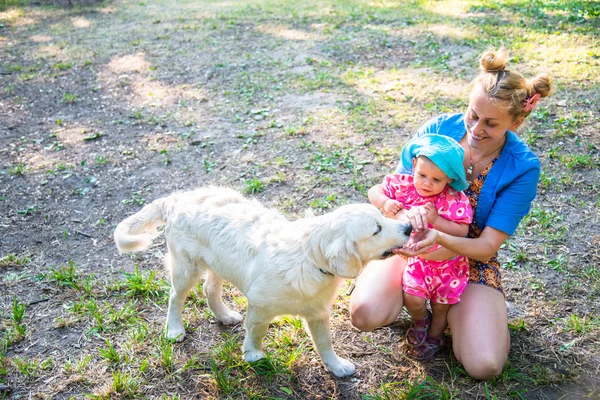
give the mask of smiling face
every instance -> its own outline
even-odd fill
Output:
[[[507,130],[514,131],[520,126],[525,117],[520,117],[515,122],[508,112],[507,105],[499,101],[493,101],[483,89],[481,85],[476,84],[471,91],[469,105],[465,117],[465,125],[467,132],[469,146],[484,152],[488,149],[497,148],[503,144]]]
[[[452,181],[445,173],[430,160],[424,156],[413,158],[413,183],[417,192],[420,196],[427,197],[434,196],[442,192],[446,186]]]

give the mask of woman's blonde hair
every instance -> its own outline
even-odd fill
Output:
[[[526,79],[522,74],[516,71],[507,70],[506,67],[509,56],[506,49],[500,48],[498,51],[488,50],[480,57],[480,74],[474,79],[473,84],[480,84],[483,89],[492,100],[498,100],[503,102],[508,105],[507,110],[509,114],[515,120],[522,116],[525,117],[529,115],[538,99],[549,96],[552,90],[552,84],[550,76],[546,73],[542,73],[530,79]]]

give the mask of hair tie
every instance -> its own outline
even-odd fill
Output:
[[[535,93],[535,94],[524,100],[524,110],[525,112],[529,112],[534,109],[534,108],[541,97],[540,93]]]

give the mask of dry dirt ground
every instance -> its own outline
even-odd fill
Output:
[[[565,12],[537,2],[444,2],[194,2],[116,1],[85,8],[9,7],[0,12],[0,304],[1,334],[0,395],[4,398],[280,398],[309,399],[342,398],[513,398],[546,399],[600,398],[600,314],[599,155],[600,142],[598,6],[588,2],[562,2],[572,7]],[[118,254],[111,239],[114,225],[152,199],[177,191],[215,183],[239,189],[296,219],[309,207],[320,214],[347,202],[366,202],[365,190],[394,168],[401,146],[430,116],[464,110],[464,89],[477,72],[477,57],[485,48],[502,44],[514,50],[512,64],[530,75],[546,70],[556,78],[556,91],[530,118],[520,132],[540,158],[544,170],[533,210],[501,252],[513,344],[508,365],[500,378],[487,384],[470,379],[448,351],[427,364],[411,361],[402,354],[407,318],[402,315],[394,325],[362,334],[348,323],[348,299],[342,292],[334,306],[332,330],[337,351],[357,364],[356,376],[339,380],[326,373],[295,319],[283,320],[270,328],[267,350],[275,354],[272,366],[249,368],[240,361],[241,327],[225,328],[215,323],[199,294],[191,298],[186,313],[189,336],[182,344],[160,342],[167,292],[162,261],[165,245],[160,238],[149,252],[131,257]],[[228,302],[243,312],[245,304],[239,291],[227,289]]]

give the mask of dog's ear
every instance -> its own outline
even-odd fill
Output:
[[[358,275],[363,265],[359,255],[355,248],[355,244],[347,238],[342,237],[338,237],[326,245],[323,253],[328,263],[332,273],[333,273],[337,276],[350,279],[356,278]]]

